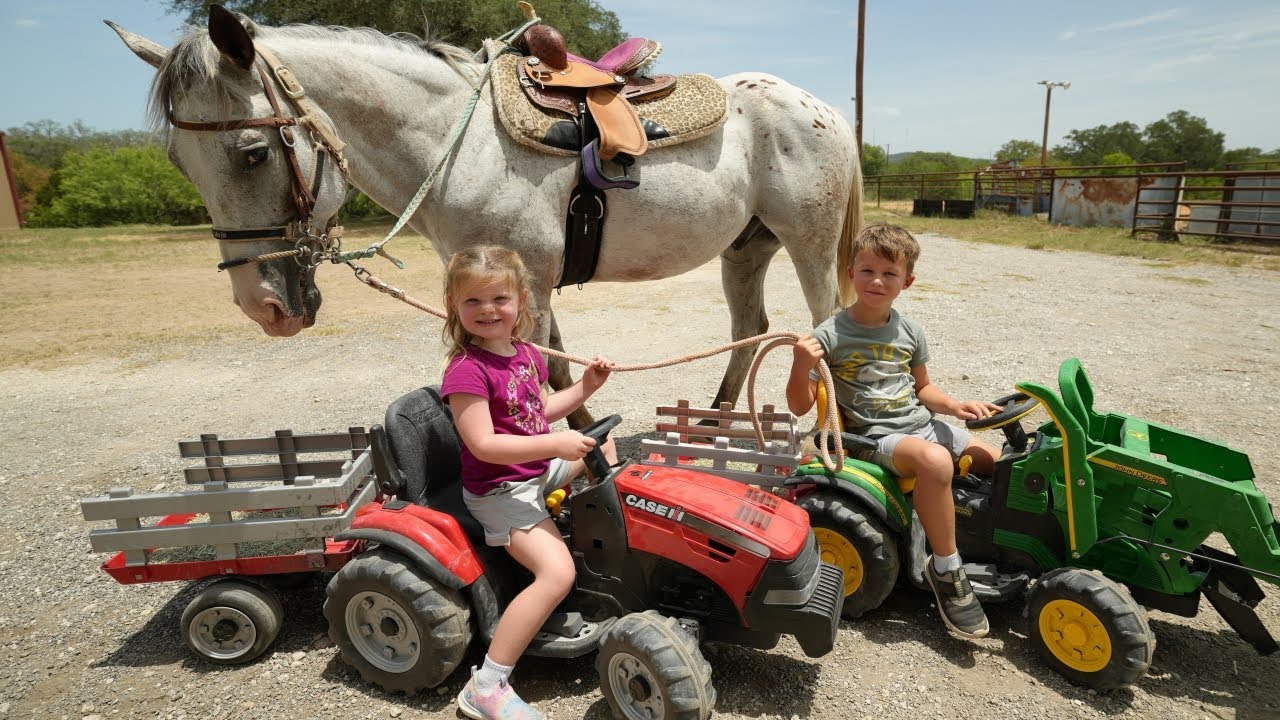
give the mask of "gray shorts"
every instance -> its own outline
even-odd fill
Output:
[[[506,482],[484,495],[477,496],[463,490],[464,502],[470,512],[484,528],[486,544],[492,546],[509,546],[511,531],[530,528],[550,517],[545,502],[546,493],[563,485],[568,479],[569,462],[554,457],[547,471],[543,475],[520,483]]]
[[[921,428],[909,433],[892,433],[875,439],[878,443],[876,463],[898,475],[896,467],[892,460],[898,444],[905,438],[911,436],[918,437],[946,448],[955,462],[970,445],[971,434],[968,429],[954,426],[933,418]]]

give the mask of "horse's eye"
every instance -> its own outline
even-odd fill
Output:
[[[246,152],[245,159],[248,169],[252,169],[256,167],[267,159],[269,152],[268,147],[258,147],[250,149]]]

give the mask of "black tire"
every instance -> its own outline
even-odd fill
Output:
[[[365,552],[345,565],[329,582],[323,611],[329,625],[329,634],[345,661],[356,669],[365,680],[391,692],[415,693],[441,684],[460,664],[471,638],[470,609],[457,591],[438,582],[395,551],[380,547]]]
[[[277,598],[270,592],[254,584],[232,579],[218,581],[206,587],[186,606],[181,618],[181,632],[188,646],[196,655],[218,664],[242,664],[256,659],[268,648],[277,636],[282,625],[283,611]]]
[[[831,491],[819,491],[803,496],[796,504],[807,512],[818,542],[822,560],[840,568],[844,572],[845,594],[842,615],[848,618],[857,618],[881,605],[895,587],[900,568],[897,540],[888,530],[880,519],[859,507],[852,498]]]
[[[620,720],[705,720],[710,717],[717,697],[711,678],[711,667],[699,650],[697,638],[682,629],[677,620],[651,610],[641,613],[633,613],[620,618],[602,638],[596,665],[600,678],[602,693],[608,702],[614,717]]]
[[[1126,687],[1139,679],[1150,667],[1155,648],[1155,639],[1143,610],[1134,600],[1126,588],[1105,577],[1101,572],[1074,568],[1059,568],[1044,574],[1030,589],[1027,596],[1027,614],[1030,634],[1042,659],[1071,682],[1097,690],[1107,690]]]

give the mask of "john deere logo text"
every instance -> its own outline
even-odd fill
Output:
[[[683,518],[684,512],[680,508],[672,507],[633,494],[629,494],[624,497],[624,502],[629,506],[663,517],[677,521],[679,521]]]

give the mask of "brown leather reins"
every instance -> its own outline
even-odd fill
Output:
[[[296,215],[284,225],[261,228],[212,228],[212,234],[219,241],[273,240],[294,245],[291,250],[227,260],[218,264],[218,270],[291,256],[303,267],[314,267],[339,249],[342,229],[336,225],[336,216],[330,219],[322,232],[316,232],[313,217],[327,157],[331,154],[345,180],[347,164],[341,152],[345,146],[330,125],[312,111],[314,107],[290,70],[265,48],[255,48],[259,58],[254,64],[273,112],[271,116],[208,122],[196,122],[178,119],[174,115],[170,98],[166,100],[166,116],[175,128],[199,132],[222,132],[254,127],[273,127],[278,129],[290,170],[290,196]],[[311,182],[307,182],[296,152],[294,126],[302,126],[310,136],[316,157]],[[285,116],[266,67],[271,68],[284,93],[298,112],[298,116]]]

